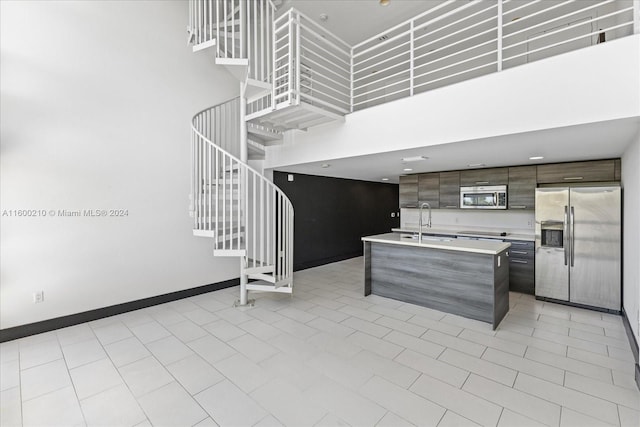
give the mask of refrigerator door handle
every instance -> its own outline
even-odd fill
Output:
[[[564,208],[563,234],[563,238],[564,260],[564,266],[568,265],[568,244],[567,246],[568,240],[568,206],[565,205]]]
[[[575,246],[575,215],[574,208],[575,207],[571,206],[570,211],[570,224],[571,228],[570,233],[570,266],[572,267],[574,266],[574,262],[575,256],[574,258]]]

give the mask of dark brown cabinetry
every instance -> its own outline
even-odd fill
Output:
[[[482,169],[464,170],[460,172],[460,186],[475,186],[498,185],[508,185],[508,168],[489,168],[487,169]]]
[[[537,170],[537,166],[521,166],[519,167],[512,167],[508,168],[508,209],[535,209],[536,174]]]
[[[616,161],[612,159],[610,160],[605,160],[565,163],[537,165],[537,182],[542,184],[547,183],[595,182],[602,181],[615,181],[616,171]]]
[[[418,175],[418,203],[420,204],[426,202],[433,208],[439,208],[440,179],[440,173],[429,173],[427,174],[422,174]]]
[[[451,172],[441,172],[439,175],[439,208],[459,208],[460,194],[460,171],[453,171]]]
[[[504,241],[511,243],[508,254],[509,258],[509,291],[524,293],[534,295],[535,291],[535,261],[534,242],[530,241],[508,240]]]
[[[414,208],[418,207],[418,175],[408,175],[404,176],[400,176],[399,181],[399,204],[401,208]]]

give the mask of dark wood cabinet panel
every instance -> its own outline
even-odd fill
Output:
[[[605,160],[565,163],[537,165],[537,183],[561,183],[584,182],[615,181],[615,160]]]
[[[537,166],[522,166],[518,167],[512,167],[508,168],[508,209],[535,209],[535,193],[537,182],[536,178],[537,170]]]
[[[428,173],[418,175],[418,203],[420,204],[426,202],[430,204],[431,208],[439,208],[440,178],[440,173]]]
[[[489,168],[487,169],[482,169],[464,170],[460,172],[460,186],[474,186],[497,185],[508,185],[508,168]]]
[[[510,291],[530,294],[534,296],[535,290],[535,261],[534,242],[524,241],[504,240],[512,244],[509,250],[509,287]]]
[[[408,175],[404,176],[400,176],[399,181],[399,204],[401,208],[417,207],[418,201],[418,175]]]
[[[621,159],[615,159],[614,162],[614,180],[617,181],[621,181]]]
[[[460,194],[460,171],[453,171],[451,172],[441,172],[439,175],[439,208],[459,208]]]

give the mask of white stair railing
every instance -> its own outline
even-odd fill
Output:
[[[192,206],[194,234],[214,238],[214,255],[225,256],[245,256],[245,269],[250,278],[253,274],[270,282],[276,288],[292,285],[293,269],[293,206],[284,193],[264,176],[239,159],[240,99],[235,99],[204,110],[195,115],[192,120]]]
[[[271,0],[189,0],[189,40],[194,46],[194,50],[215,46],[216,58],[221,59],[240,60],[247,60],[249,78],[264,82],[270,82],[272,71],[272,50],[273,23],[276,9]]]

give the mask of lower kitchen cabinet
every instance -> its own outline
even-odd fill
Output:
[[[510,240],[504,240],[512,244],[509,250],[509,291],[524,293],[534,295],[535,291],[535,259],[534,242],[530,241]]]

